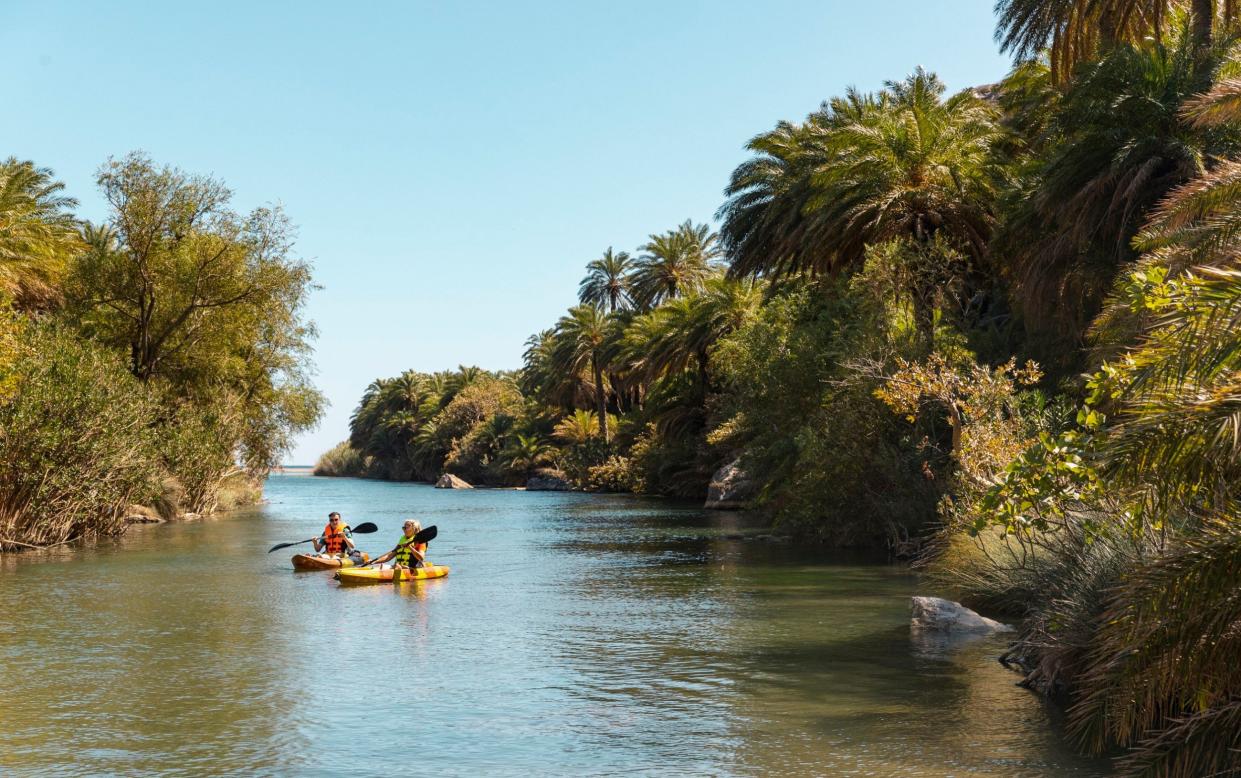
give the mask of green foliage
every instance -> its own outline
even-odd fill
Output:
[[[0,403],[0,550],[11,550],[19,543],[41,546],[95,534],[115,534],[123,531],[126,506],[151,500],[159,491],[160,470],[153,430],[156,410],[137,381],[126,372],[122,359],[95,345],[78,340],[66,329],[45,325],[23,325],[10,336],[11,358],[0,366],[0,384],[8,388]]]
[[[1113,47],[1103,59],[1084,65],[1066,93],[1054,105],[1035,163],[1022,173],[998,246],[1010,259],[1016,306],[1038,349],[1037,357],[1056,372],[1079,370],[1082,337],[1118,275],[1138,255],[1131,243],[1157,202],[1175,188],[1203,173],[1212,157],[1241,150],[1241,136],[1236,127],[1202,126],[1188,120],[1185,110],[1205,83],[1219,71],[1232,69],[1233,52],[1222,49],[1203,57],[1182,34],[1164,42],[1149,41]]]
[[[721,254],[717,244],[718,236],[706,225],[695,225],[690,219],[677,228],[658,235],[651,235],[649,242],[640,248],[641,253],[628,280],[632,295],[639,309],[650,309],[664,302],[697,291],[710,274],[715,260]]]
[[[39,543],[88,533],[121,531],[125,501],[160,499],[174,512],[210,512],[219,506],[221,488],[228,486],[230,505],[247,492],[288,447],[294,435],[317,422],[324,402],[306,376],[312,327],[301,319],[301,310],[312,285],[308,266],[291,257],[291,227],[279,210],[259,209],[243,218],[227,210],[229,194],[219,182],[157,166],[136,153],[104,166],[97,180],[112,209],[104,225],[81,224],[71,213],[74,203],[46,169],[12,159],[0,164],[0,303],[41,319],[38,326],[15,324],[6,314],[0,362],[0,400],[12,417],[2,430],[11,466],[23,475],[8,482],[6,526]],[[59,398],[68,410],[62,418],[46,412]],[[117,377],[112,368],[124,356],[129,372]],[[48,364],[40,365],[32,355],[43,352]]]
[[[319,457],[313,469],[313,475],[329,477],[361,477],[368,472],[368,464],[365,457],[350,445],[349,441],[343,441]]]
[[[84,248],[71,210],[77,202],[62,194],[65,185],[54,180],[49,169],[36,167],[33,163],[11,157],[0,163],[0,301],[9,300],[22,310],[46,309],[60,302],[62,297],[61,283],[69,261]]]
[[[889,354],[893,344],[886,339],[887,311],[842,281],[820,287],[784,293],[770,300],[758,317],[725,339],[717,349],[717,361],[726,385],[725,404],[730,420],[725,438],[744,451],[742,466],[760,485],[760,501],[781,524],[846,545],[878,545],[923,527],[933,518],[939,491],[935,480],[928,480],[917,441],[873,396],[878,381],[854,363],[863,356]]]
[[[351,420],[350,447],[367,462],[361,474],[395,480],[434,480],[447,471],[473,482],[502,484],[514,476],[504,463],[507,455],[502,455],[515,434],[531,434],[524,424],[528,413],[521,392],[511,376],[483,371],[475,367],[461,367],[455,372],[429,374],[407,371],[396,378],[375,380],[367,389]]]

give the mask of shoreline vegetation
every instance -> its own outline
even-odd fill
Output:
[[[850,89],[798,121],[782,121],[747,145],[753,156],[731,173],[717,232],[691,221],[652,236],[631,254],[611,246],[587,264],[577,305],[528,341],[522,370],[507,374],[470,367],[432,374],[410,371],[371,383],[352,417],[349,438],[320,459],[315,473],[430,482],[447,473],[475,484],[516,485],[538,478],[574,489],[701,497],[722,479],[744,484],[744,500],[783,530],[836,546],[872,546],[912,556],[931,580],[967,603],[1013,615],[1022,625],[1004,662],[1023,675],[1023,685],[1066,706],[1069,738],[1086,754],[1113,755],[1123,776],[1197,776],[1241,773],[1241,598],[1241,538],[1237,494],[1241,479],[1241,252],[1241,20],[1233,3],[1209,0],[1048,4],[1040,0],[999,0],[997,37],[1017,61],[1003,82],[948,94],[936,75],[920,69],[872,94]]]
[[[131,523],[210,513],[261,500],[261,480],[296,434],[316,424],[324,401],[306,377],[313,329],[300,315],[313,284],[309,266],[292,255],[293,229],[279,208],[260,208],[243,215],[229,209],[231,193],[218,181],[157,164],[140,153],[106,161],[96,178],[110,211],[99,225],[81,220],[50,170],[13,158],[0,162],[0,552],[45,548],[92,536],[120,534]]]

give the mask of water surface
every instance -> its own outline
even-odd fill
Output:
[[[717,514],[643,498],[488,490],[450,491],[415,485],[277,475],[267,481],[267,505],[196,522],[135,528],[124,537],[87,548],[0,558],[0,659],[5,669],[0,717],[0,774],[329,775],[414,769],[450,775],[558,774],[957,776],[1097,776],[1102,766],[1073,757],[1051,724],[1052,712],[995,661],[1004,641],[992,638],[962,646],[929,645],[910,637],[907,600],[919,584],[903,567],[822,555],[789,545],[725,537],[747,529],[737,514]],[[358,539],[376,553],[391,548],[407,515],[440,527],[429,558],[453,567],[446,580],[343,589],[325,572],[293,573],[288,552],[264,553],[271,544],[316,535],[334,508],[353,524],[374,520],[383,531]]]

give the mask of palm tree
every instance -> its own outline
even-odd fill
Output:
[[[556,424],[553,433],[558,440],[573,445],[583,445],[600,434],[600,427],[599,416],[591,411],[577,409],[571,415],[567,416]]]
[[[501,460],[508,469],[521,473],[527,479],[533,470],[550,462],[555,453],[555,448],[542,442],[536,435],[526,435],[518,433],[508,439],[501,455]]]
[[[81,251],[84,245],[78,231],[78,224],[70,212],[77,201],[63,195],[64,183],[53,181],[51,170],[11,157],[0,163],[0,295],[12,297],[22,309],[40,309],[55,303],[60,299],[59,283],[67,268],[70,258]]]
[[[614,253],[610,246],[600,258],[591,261],[587,266],[587,274],[579,286],[579,301],[603,307],[612,313],[632,307],[629,274],[632,268],[632,262],[628,253],[624,252]]]
[[[634,321],[626,331],[624,348],[626,356],[644,373],[648,382],[678,374],[694,366],[700,390],[705,394],[710,384],[709,365],[710,352],[718,341],[742,325],[758,310],[762,296],[759,285],[749,278],[739,280],[716,277],[707,280],[703,291],[669,301]]]
[[[1075,68],[1120,43],[1136,44],[1151,35],[1157,41],[1162,41],[1166,30],[1180,8],[1187,5],[1183,0],[997,0],[996,11],[999,18],[996,35],[1003,51],[1011,51],[1021,60],[1037,59],[1046,51],[1054,82],[1061,83],[1073,76]],[[1211,43],[1217,22],[1222,22],[1221,32],[1228,33],[1235,29],[1236,16],[1234,1],[1226,0],[1220,10],[1218,0],[1189,0],[1191,48],[1202,53]]]
[[[597,412],[599,416],[604,442],[610,441],[607,419],[606,395],[603,378],[606,349],[612,327],[608,315],[593,305],[577,305],[559,320],[555,328],[556,339],[553,360],[557,371],[562,375],[578,377],[589,371],[591,377]]]
[[[1120,284],[1104,321],[1128,317],[1132,327],[1123,356],[1112,363],[1105,386],[1109,419],[1098,435],[1096,463],[1111,487],[1142,493],[1144,521],[1162,532],[1166,541],[1130,569],[1108,596],[1070,714],[1070,730],[1090,750],[1100,754],[1118,745],[1131,749],[1119,763],[1125,775],[1187,776],[1241,773],[1241,672],[1235,658],[1241,649],[1241,603],[1236,586],[1241,577],[1241,535],[1235,518],[1241,513],[1241,271],[1235,238],[1241,233],[1241,160],[1232,158],[1172,192],[1153,213],[1136,244],[1147,252]],[[1205,128],[1234,121],[1241,84],[1224,82],[1189,104],[1189,119]]]
[[[715,260],[719,257],[718,236],[706,225],[694,225],[690,219],[676,228],[659,235],[651,235],[649,242],[640,248],[643,253],[635,263],[630,280],[633,297],[641,308],[650,309],[665,301],[698,289],[710,274]]]
[[[1202,71],[1212,72],[1214,60],[1202,63],[1182,36],[1163,44],[1117,45],[1103,60],[1083,66],[1057,108],[1048,155],[1030,180],[1001,239],[1012,259],[1011,271],[1017,290],[1016,301],[1031,332],[1056,333],[1074,345],[1120,268],[1137,258],[1131,242],[1152,208],[1167,192],[1201,174],[1211,158],[1238,149],[1241,138],[1233,127],[1203,127],[1186,120],[1184,111],[1200,88]]]
[[[867,97],[852,95],[831,105],[801,128],[779,127],[774,137],[755,144],[766,163],[744,165],[735,172],[727,192],[730,199],[722,209],[724,242],[732,259],[731,273],[736,276],[764,274],[774,276],[803,272],[832,273],[860,267],[870,245],[894,242],[926,254],[929,247],[943,245],[959,250],[978,262],[984,259],[993,226],[994,179],[990,166],[992,144],[1000,137],[993,109],[968,91],[943,100],[944,86],[936,76],[919,69],[902,82],[888,82],[883,95]],[[920,310],[918,301],[933,297],[914,289],[915,319],[929,344],[932,311]]]

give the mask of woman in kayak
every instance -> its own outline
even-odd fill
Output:
[[[415,543],[414,538],[422,529],[418,521],[410,519],[403,522],[403,534],[397,544],[396,548],[373,560],[371,564],[380,564],[392,558],[395,566],[412,569],[422,567],[428,543]]]
[[[320,538],[314,539],[314,547],[316,552],[323,552],[329,555],[342,556],[353,553],[356,549],[351,537],[352,533],[350,527],[343,522],[339,513],[334,511],[329,514],[329,520]]]

